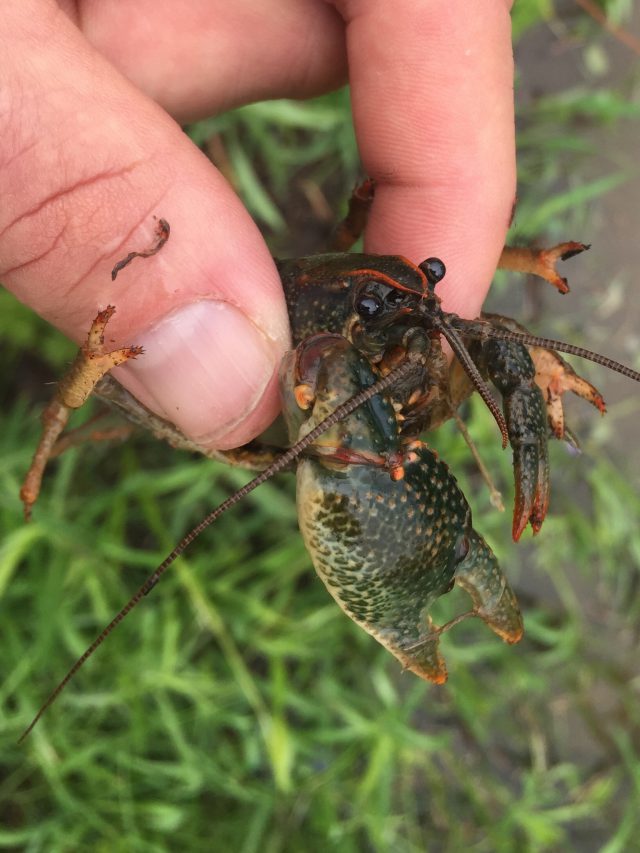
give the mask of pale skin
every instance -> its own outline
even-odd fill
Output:
[[[170,0],[86,0],[9,0],[4,4],[0,53],[0,281],[24,302],[80,343],[98,311],[116,304],[108,335],[109,346],[143,345],[146,355],[118,369],[118,378],[145,403],[200,443],[224,449],[245,443],[271,421],[278,408],[276,369],[288,343],[287,321],[278,276],[259,232],[233,191],[176,125],[248,102],[273,97],[310,97],[350,81],[356,131],[365,172],[377,180],[376,197],[364,241],[368,252],[403,254],[418,262],[434,254],[445,260],[449,272],[440,289],[447,308],[470,318],[479,313],[503,245],[515,196],[513,73],[508,0],[235,0]],[[153,238],[154,215],[171,221],[172,238],[157,257],[131,264],[112,285],[109,274],[114,263],[133,249],[144,248]]]

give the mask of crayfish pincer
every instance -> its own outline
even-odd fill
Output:
[[[108,374],[112,365],[141,354],[135,347],[104,353],[104,328],[114,308],[101,313],[92,325],[87,342],[44,417],[45,431],[22,492],[27,512],[37,497],[44,468],[68,415],[92,390],[131,420],[174,444],[262,472],[217,508],[186,536],[93,642],[46,701],[26,733],[110,632],[152,589],[177,556],[221,514],[274,473],[297,465],[297,502],[301,531],[317,572],[343,611],[390,651],[407,668],[428,681],[442,683],[448,675],[439,648],[440,635],[466,617],[478,616],[501,638],[511,644],[522,638],[523,626],[516,598],[491,549],[473,526],[471,510],[453,474],[420,437],[455,415],[461,403],[477,390],[496,420],[504,445],[512,445],[516,490],[512,533],[517,540],[528,523],[536,533],[543,523],[549,503],[548,437],[572,440],[565,425],[562,395],[571,390],[605,412],[601,394],[561,359],[560,351],[592,360],[639,382],[640,373],[581,347],[531,335],[513,320],[494,314],[468,321],[443,310],[436,289],[446,270],[443,261],[432,257],[418,265],[402,257],[337,252],[277,262],[290,316],[294,348],[283,361],[280,380],[288,442],[283,449],[258,440],[234,451],[216,452],[197,447],[172,425],[145,409]],[[548,251],[504,248],[500,266],[542,276],[564,293],[569,288],[556,271],[556,262],[585,250],[583,243],[564,243]],[[444,625],[435,626],[430,615],[434,602],[457,585],[470,595],[470,608]],[[374,188],[369,181],[354,194],[351,212],[338,236],[343,250],[363,222],[362,211],[370,202]],[[168,235],[168,224],[164,223],[151,250],[131,254],[114,269],[115,274],[135,257],[154,255]],[[446,340],[455,354],[451,364],[443,354],[442,341]],[[489,382],[501,393],[502,407],[495,400]]]

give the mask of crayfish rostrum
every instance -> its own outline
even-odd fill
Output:
[[[420,437],[452,416],[474,389],[482,395],[513,453],[516,489],[512,536],[517,540],[528,523],[538,532],[549,506],[548,437],[572,439],[564,424],[562,394],[570,389],[604,412],[602,395],[557,355],[562,350],[595,361],[638,381],[640,374],[605,357],[571,345],[533,336],[512,320],[492,314],[468,321],[442,310],[436,290],[446,265],[433,256],[417,266],[403,257],[335,253],[277,262],[289,310],[294,348],[285,358],[281,370],[283,413],[289,437],[288,451],[257,441],[236,450],[208,454],[263,472],[209,515],[174,550],[87,650],[46,702],[26,734],[83,663],[130,610],[147,595],[171,563],[199,533],[229,507],[272,474],[297,463],[297,498],[300,528],[318,574],[344,611],[418,676],[440,684],[448,675],[438,647],[440,635],[465,617],[478,616],[506,642],[516,643],[524,631],[516,598],[491,549],[473,526],[470,507],[450,470]],[[173,445],[195,448],[176,428],[146,410],[108,374],[111,367],[141,353],[135,348],[103,352],[104,328],[114,309],[109,307],[94,320],[87,342],[44,416],[45,431],[21,495],[28,513],[36,497],[44,467],[69,414],[93,391]],[[549,251],[504,248],[500,266],[541,275],[563,292],[568,289],[554,264],[588,248],[580,243],[564,243]],[[470,595],[472,608],[441,627],[431,623],[430,608],[456,584]],[[349,216],[338,233],[338,247],[343,250],[359,231],[372,196],[371,182],[354,194]],[[161,219],[156,244],[146,252],[132,253],[114,269],[114,275],[136,256],[152,256],[168,238],[168,224]],[[502,394],[502,410],[496,403],[486,382],[490,381]],[[450,364],[442,350],[443,338],[455,353]]]

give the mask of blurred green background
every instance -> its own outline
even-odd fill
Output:
[[[170,449],[140,435],[124,445],[71,450],[52,466],[32,524],[23,524],[17,491],[36,442],[41,406],[74,350],[67,342],[0,290],[0,337],[2,344],[0,459],[0,657],[0,848],[19,850],[441,851],[640,850],[640,675],[636,651],[640,621],[640,464],[637,448],[638,389],[591,366],[579,368],[605,392],[610,414],[603,420],[577,401],[569,415],[585,452],[576,458],[557,443],[552,449],[553,493],[550,515],[537,541],[509,542],[510,518],[493,509],[461,438],[449,424],[430,440],[453,468],[472,504],[476,527],[489,539],[517,592],[525,616],[526,637],[518,647],[507,648],[479,622],[465,622],[443,640],[451,681],[437,688],[402,674],[395,660],[342,615],[315,576],[296,527],[293,478],[283,476],[261,487],[207,533],[109,640],[21,747],[15,741],[53,685],[186,530],[248,478],[245,474]],[[498,279],[488,306],[525,320],[532,330],[583,344],[640,367],[639,305],[632,305],[637,269],[639,61],[624,35],[640,32],[632,0],[597,3],[517,0],[513,11],[518,69],[519,199],[513,241],[584,239],[595,246],[566,269],[574,292],[563,299],[544,285]],[[189,131],[235,184],[278,254],[320,251],[359,171],[346,90],[313,102],[257,104],[197,125]],[[464,416],[509,505],[513,498],[508,454],[501,453],[492,419],[475,400]],[[602,8],[617,31],[611,34],[596,18]]]

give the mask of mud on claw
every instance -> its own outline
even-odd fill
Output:
[[[296,468],[299,525],[316,571],[344,612],[390,651],[406,669],[427,680],[442,684],[448,675],[439,647],[440,635],[471,615],[480,618],[501,638],[511,644],[522,638],[523,626],[516,598],[491,549],[473,525],[471,509],[450,469],[424,442],[428,432],[456,415],[460,404],[477,391],[493,414],[504,446],[511,444],[515,483],[512,534],[517,541],[528,524],[537,534],[548,510],[550,491],[548,439],[574,440],[564,421],[563,395],[570,390],[604,413],[604,401],[597,389],[574,371],[558,353],[578,355],[638,381],[639,373],[606,357],[563,342],[535,336],[512,319],[489,313],[470,321],[443,310],[436,289],[446,272],[444,262],[434,256],[417,265],[403,257],[358,254],[345,251],[361,232],[375,190],[369,180],[355,191],[347,218],[336,233],[335,251],[305,258],[276,261],[286,296],[294,348],[283,360],[280,377],[287,440],[282,448],[258,440],[230,452],[206,451],[187,439],[172,425],[147,410],[108,374],[112,366],[142,354],[136,346],[104,352],[104,328],[115,308],[100,313],[93,322],[88,339],[43,417],[44,432],[22,492],[27,516],[35,502],[48,458],[56,451],[68,414],[94,392],[133,422],[175,445],[261,472],[252,481],[214,510],[184,538],[87,649],[43,705],[25,735],[104,639],[149,592],[180,553],[219,516],[277,471]],[[504,247],[500,267],[541,276],[565,294],[569,289],[556,264],[589,248],[571,241],[545,251]],[[470,609],[440,627],[431,622],[432,604],[456,585],[470,596]],[[162,220],[153,247],[129,255],[113,269],[117,275],[135,257],[150,257],[167,241],[169,226]],[[446,340],[455,354],[451,364],[442,352]]]

